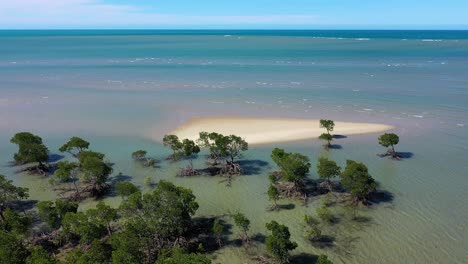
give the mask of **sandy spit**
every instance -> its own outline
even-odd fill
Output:
[[[279,118],[255,118],[212,117],[208,118],[195,118],[180,126],[170,133],[176,135],[180,138],[184,139],[186,138],[194,140],[198,139],[199,132],[203,131],[220,133],[226,135],[234,134],[242,137],[250,144],[262,144],[303,140],[308,139],[315,139],[321,134],[325,132],[325,129],[319,127],[319,120]],[[339,122],[335,121],[335,129],[332,134],[339,135],[352,135],[383,132],[391,129],[394,127],[383,124],[364,123],[344,122]]]

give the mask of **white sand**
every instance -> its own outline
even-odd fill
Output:
[[[242,137],[250,144],[261,144],[279,142],[284,142],[311,139],[315,139],[327,130],[319,127],[319,120],[299,119],[261,118],[227,118],[218,117],[214,118],[196,118],[179,127],[171,133],[176,135],[180,138],[184,139],[186,138],[194,140],[198,139],[199,133],[203,131],[220,133],[226,135],[234,134]],[[382,124],[339,122],[335,122],[335,128],[332,134],[341,135],[351,135],[382,132],[389,130],[394,127]]]

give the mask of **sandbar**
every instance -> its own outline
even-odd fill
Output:
[[[319,120],[305,119],[279,118],[253,118],[231,117],[206,117],[202,118],[194,118],[170,132],[182,139],[187,138],[193,140],[197,140],[201,131],[220,133],[226,135],[234,134],[242,137],[250,144],[263,144],[304,140],[309,139],[316,139],[326,130],[319,127]],[[394,128],[391,125],[368,123],[345,122],[335,121],[335,128],[332,134],[339,135],[352,135],[383,132]]]

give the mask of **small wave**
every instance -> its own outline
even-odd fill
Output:
[[[357,38],[354,40],[363,41],[367,41],[371,39],[367,38]]]
[[[464,127],[465,125],[461,123],[457,124],[458,127]]]
[[[419,115],[413,115],[413,117],[419,118],[423,118],[425,116]]]
[[[373,111],[373,109],[372,109],[371,109],[366,108],[362,110],[366,111]]]
[[[441,42],[444,40],[438,39],[424,39],[420,41],[427,42]]]

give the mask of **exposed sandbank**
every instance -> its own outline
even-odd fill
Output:
[[[261,144],[294,141],[309,139],[315,139],[321,134],[325,132],[325,129],[319,127],[319,120],[303,119],[275,118],[251,118],[213,117],[208,118],[195,118],[175,129],[171,134],[175,134],[180,138],[197,139],[200,131],[215,132],[227,135],[234,134],[242,137],[250,144]],[[332,134],[341,135],[352,135],[381,132],[389,130],[394,127],[382,124],[342,122],[335,122],[335,128]]]

